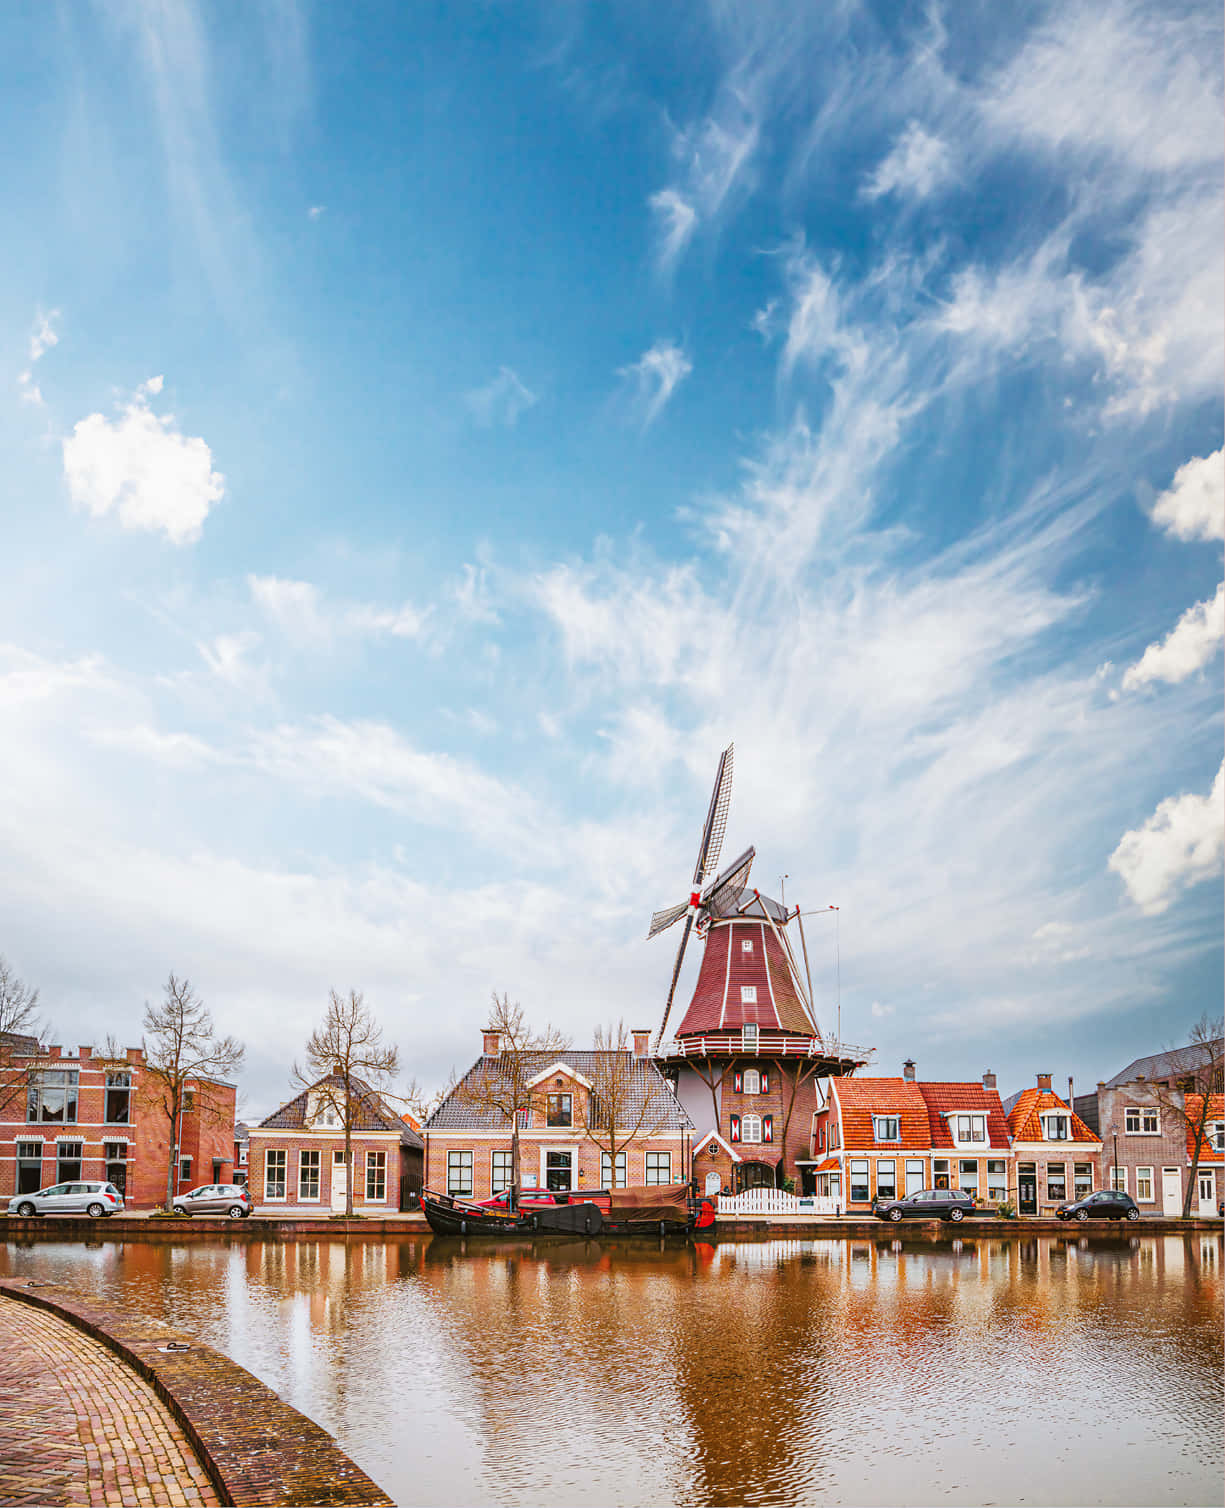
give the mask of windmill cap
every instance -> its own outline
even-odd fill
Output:
[[[763,894],[755,895],[752,887],[746,887],[737,890],[726,891],[715,900],[714,904],[706,908],[714,919],[734,919],[742,916],[746,920],[761,920],[764,915],[777,922],[784,922],[789,914],[785,907]]]

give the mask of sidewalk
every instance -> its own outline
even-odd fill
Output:
[[[221,1502],[184,1434],[148,1384],[96,1340],[61,1319],[0,1296],[0,1466],[0,1504],[99,1505],[135,1503],[182,1508]]]

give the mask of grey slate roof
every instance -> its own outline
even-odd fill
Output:
[[[1220,1057],[1225,1050],[1225,1039],[1218,1038],[1210,1044],[1193,1044],[1136,1059],[1119,1073],[1105,1083],[1107,1088],[1121,1087],[1141,1077],[1147,1080],[1160,1082],[1170,1078],[1181,1078],[1205,1061],[1205,1048],[1212,1046],[1214,1057]]]
[[[693,1124],[651,1059],[635,1058],[627,1051],[618,1055],[632,1062],[631,1092],[625,1112],[629,1120],[636,1121],[644,1102],[653,1107],[647,1121],[661,1131],[692,1130]],[[425,1130],[508,1130],[508,1122],[494,1110],[463,1103],[461,1088],[479,1075],[497,1069],[499,1058],[481,1056],[425,1123]],[[607,1052],[569,1050],[561,1053],[541,1054],[533,1060],[532,1074],[543,1072],[555,1062],[561,1062],[590,1080],[599,1075],[599,1059],[609,1056]]]
[[[1002,1101],[1002,1105],[1005,1116],[1009,1115],[1015,1106],[1024,1090],[1023,1089],[1015,1092]]]
[[[411,1147],[424,1148],[423,1139],[384,1103],[376,1091],[355,1076],[351,1081],[358,1091],[358,1104],[353,1126],[354,1131],[398,1131],[404,1144]],[[326,1075],[260,1122],[260,1128],[277,1129],[307,1129],[307,1106],[311,1093],[323,1086],[334,1085],[339,1089],[343,1082],[338,1075]]]

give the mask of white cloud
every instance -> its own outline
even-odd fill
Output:
[[[1220,450],[1208,456],[1192,458],[1176,471],[1171,487],[1158,498],[1151,515],[1153,522],[1180,540],[1225,539],[1225,451]]]
[[[659,261],[664,270],[670,270],[677,262],[687,246],[697,226],[698,219],[697,210],[674,189],[668,188],[653,194],[648,202],[659,223]]]
[[[1214,876],[1221,870],[1225,833],[1225,764],[1221,765],[1208,797],[1187,793],[1161,801],[1154,814],[1138,829],[1126,832],[1110,858],[1108,867],[1121,877],[1132,900],[1148,915],[1162,914],[1180,891]]]
[[[218,635],[208,642],[198,642],[196,647],[212,676],[238,692],[262,697],[267,691],[267,672],[265,667],[252,665],[248,656],[261,642],[259,634],[249,631]]]
[[[679,383],[693,371],[692,363],[680,348],[670,340],[660,339],[636,362],[618,370],[618,374],[628,382],[632,390],[635,407],[640,417],[644,429],[650,427],[665,407]]]
[[[657,256],[662,270],[671,271],[701,225],[716,221],[743,175],[759,143],[760,133],[756,112],[739,86],[725,85],[712,113],[686,130],[675,131],[671,150],[678,166],[677,180],[649,197],[648,204],[656,219],[659,238]]]
[[[866,199],[873,200],[894,192],[903,197],[926,198],[953,178],[951,155],[945,142],[925,130],[918,122],[912,121],[864,185],[862,192]]]
[[[192,770],[216,762],[219,755],[203,740],[183,732],[166,733],[146,724],[125,727],[109,727],[93,730],[89,736],[99,746],[132,754],[175,769]]]
[[[162,379],[159,375],[139,388],[114,422],[97,412],[78,422],[62,446],[65,475],[73,501],[99,518],[115,509],[124,528],[164,532],[172,543],[187,544],[198,538],[209,511],[225,494],[225,478],[213,469],[211,449],[202,438],[181,435],[173,415],[155,415],[148,400],[161,392]]]
[[[29,341],[28,354],[29,366],[18,375],[18,385],[23,402],[43,406],[45,402],[41,389],[34,378],[33,369],[47,351],[59,343],[59,337],[55,324],[61,312],[57,309],[45,314],[40,311],[36,316],[34,325]]]
[[[870,1008],[870,1015],[875,1019],[884,1019],[895,1014],[895,1007],[892,1005],[883,1005],[878,1001],[873,1001]]]
[[[316,584],[305,581],[251,574],[246,578],[252,599],[264,614],[290,641],[304,645],[325,645],[344,635],[417,639],[425,633],[431,614],[430,608],[419,609],[407,602],[396,608],[387,608],[368,603],[326,601]]]
[[[466,393],[464,401],[478,423],[484,427],[502,426],[510,428],[515,426],[520,416],[539,401],[538,395],[531,391],[512,368],[502,365],[495,377],[485,386]]]
[[[309,207],[307,212],[309,218],[313,221],[319,220],[325,213],[327,207],[324,205],[316,205]]]
[[[1167,637],[1158,644],[1149,645],[1141,659],[1124,672],[1122,690],[1133,690],[1156,681],[1176,684],[1183,681],[1210,662],[1221,649],[1225,631],[1225,583],[1221,583],[1212,601],[1200,602],[1187,610]]]
[[[498,612],[494,606],[488,568],[465,562],[458,580],[452,588],[452,595],[462,619],[468,622],[497,626],[501,620]]]

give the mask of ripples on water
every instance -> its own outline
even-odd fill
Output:
[[[1214,1503],[1222,1500],[1221,1236],[1096,1238],[782,1240],[663,1250],[577,1244],[491,1250],[432,1240],[172,1243],[161,1240],[0,1247],[0,1271],[47,1278],[115,1297],[192,1331],[238,1361],[337,1436],[342,1445],[400,1504],[1077,1503]]]

